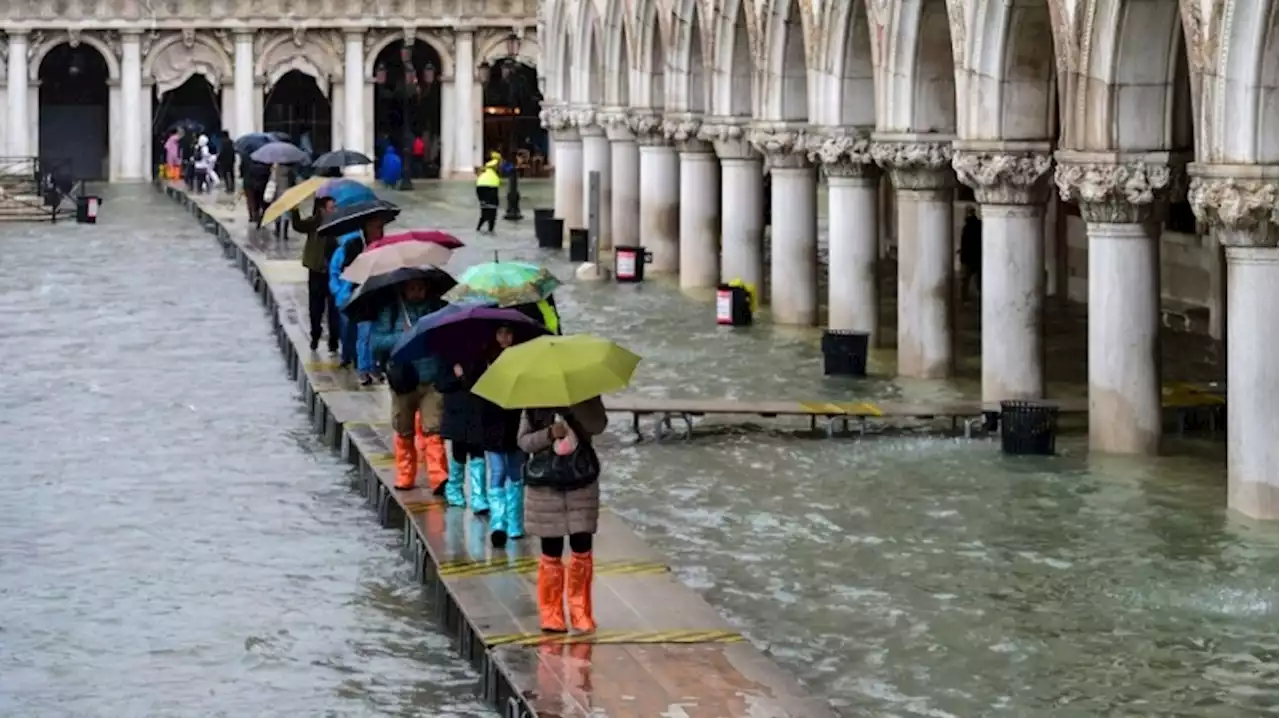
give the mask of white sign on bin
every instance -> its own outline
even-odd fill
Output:
[[[637,257],[635,252],[629,251],[619,251],[616,255],[616,274],[618,278],[625,279],[634,279],[636,275],[637,263]]]
[[[733,324],[733,294],[731,290],[718,290],[716,294],[716,318],[717,324]]]
[[[95,219],[98,212],[98,199],[95,197],[89,197],[87,203],[87,216],[90,218]]]

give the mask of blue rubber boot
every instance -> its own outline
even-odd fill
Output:
[[[508,537],[513,540],[524,538],[524,516],[523,512],[524,502],[524,481],[509,481],[505,488],[506,496],[506,520]]]
[[[449,506],[466,507],[466,500],[464,491],[465,475],[465,467],[450,455],[448,459],[448,476],[444,493],[446,501]]]
[[[470,490],[470,501],[472,513],[483,514],[490,510],[490,504],[488,499],[486,463],[485,459],[480,457],[471,457],[468,462],[466,468]]]

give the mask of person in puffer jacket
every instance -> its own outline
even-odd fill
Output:
[[[340,356],[341,365],[345,367],[355,363],[360,383],[367,386],[375,380],[376,368],[370,338],[372,322],[353,322],[340,310],[341,351]],[[357,285],[341,278],[341,274],[365,248],[365,238],[361,232],[357,231],[338,237],[338,247],[331,257],[329,269],[329,284],[335,305],[341,309],[355,292]]]

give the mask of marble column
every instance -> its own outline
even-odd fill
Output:
[[[829,329],[867,333],[870,347],[879,343],[879,291],[877,266],[879,257],[879,182],[881,173],[870,155],[870,144],[866,133],[833,128],[811,147],[810,160],[821,163],[827,176],[828,194],[828,324]]]
[[[679,214],[679,284],[682,289],[714,288],[719,282],[720,194],[720,169],[711,143],[697,137],[702,121],[691,117],[686,126],[676,128],[676,142],[679,158],[681,198]]]
[[[888,171],[895,191],[898,250],[898,375],[906,377],[930,379],[948,378],[953,372],[953,326],[952,305],[953,261],[953,215],[954,172],[951,167],[952,149],[950,139],[932,135],[877,135],[871,151],[876,162]]]
[[[713,142],[720,167],[720,279],[725,282],[740,280],[758,294],[764,290],[763,236],[764,228],[763,166],[761,157],[747,139],[747,129],[742,124],[743,118],[725,118],[706,119],[699,135]]]
[[[654,273],[673,273],[678,270],[679,256],[678,236],[680,203],[679,162],[674,147],[662,128],[661,119],[654,114],[642,113],[635,116],[633,126],[639,146],[640,162],[640,242],[652,255],[652,262],[646,271]]]
[[[1276,439],[1280,431],[1280,378],[1280,343],[1278,321],[1280,310],[1277,253],[1277,167],[1192,164],[1189,200],[1198,218],[1207,223],[1225,247],[1227,267],[1227,482],[1227,506],[1249,517],[1274,521],[1280,517],[1280,453]]]
[[[1052,161],[1049,143],[979,142],[958,142],[952,164],[959,179],[973,189],[982,211],[982,401],[988,402],[1017,399],[1034,399],[1044,397],[1043,309],[1045,293],[1045,234],[1044,211],[1048,199]]]
[[[344,102],[343,113],[344,123],[342,144],[348,150],[370,154],[372,150],[365,147],[366,130],[364,124],[364,34],[362,30],[346,30],[344,34],[344,62],[343,95]],[[365,167],[349,168],[352,174],[366,174],[369,168]]]
[[[611,210],[612,196],[611,148],[603,126],[599,124],[595,109],[579,109],[577,123],[582,144],[582,171],[581,182],[583,221],[582,227],[586,227],[589,220],[590,204],[590,173],[595,172],[599,173],[599,248],[612,247],[611,232],[612,214]]]
[[[142,113],[142,61],[140,41],[140,31],[127,30],[121,32],[121,75],[122,125],[120,179],[127,181],[139,181],[144,179],[142,157],[137,148],[147,142],[144,138],[144,122],[149,123],[149,118],[144,120]]]
[[[32,154],[29,148],[28,69],[27,61],[29,48],[27,31],[10,29],[6,31],[8,42],[7,73],[7,99],[8,103],[7,124],[7,150],[10,157],[20,158]]]
[[[815,326],[818,318],[817,189],[816,169],[808,160],[804,128],[776,123],[752,129],[750,136],[753,147],[768,157],[771,175],[771,214],[770,311],[773,322],[778,324]]]
[[[564,106],[551,104],[545,107],[540,114],[543,127],[549,131],[555,150],[556,162],[554,166],[554,201],[555,217],[563,219],[566,236],[569,229],[584,227],[584,219],[582,179],[583,158],[582,145],[575,121],[575,115]]]
[[[611,223],[609,233],[610,245],[601,243],[601,250],[611,249],[615,246],[639,246],[640,220],[640,179],[639,154],[630,116],[625,107],[615,107],[605,111],[601,119],[610,143],[611,194],[612,200],[610,209]]]
[[[467,178],[474,177],[474,168],[478,164],[475,137],[475,128],[477,107],[475,88],[475,69],[478,64],[475,60],[474,33],[469,30],[454,30],[455,48],[455,100],[454,135],[456,150],[454,154],[456,162],[454,171]]]
[[[1091,450],[1129,454],[1155,454],[1159,452],[1162,430],[1161,400],[1160,285],[1160,221],[1170,177],[1167,152],[1131,156],[1117,153],[1059,151],[1055,180],[1062,200],[1078,203],[1088,236],[1088,308],[1089,441]]]
[[[254,90],[254,52],[252,31],[238,32],[234,35],[234,89],[236,115],[232,138],[257,130],[256,101]]]

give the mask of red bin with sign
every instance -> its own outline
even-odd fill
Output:
[[[623,283],[635,283],[644,281],[644,266],[652,261],[652,253],[642,247],[630,246],[619,246],[614,248],[614,270],[616,281]]]

